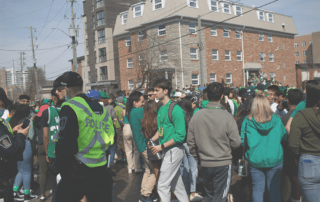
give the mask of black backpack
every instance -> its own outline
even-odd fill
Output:
[[[171,123],[173,124],[172,117],[173,108],[178,104],[176,102],[172,102],[169,107],[168,116]],[[160,108],[160,104],[157,109],[157,113],[158,112]]]

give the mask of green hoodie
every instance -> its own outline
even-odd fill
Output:
[[[247,116],[242,123],[241,132],[241,142],[244,146],[244,140],[245,130],[247,130],[247,135],[248,145],[247,150],[245,155],[250,167],[259,168],[267,168],[274,167],[280,165],[283,161],[283,149],[280,141],[287,139],[287,133],[283,125],[279,116],[274,113],[272,119],[268,122],[262,124],[257,122],[256,122],[253,117],[251,122]]]

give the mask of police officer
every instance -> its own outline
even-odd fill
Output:
[[[113,121],[107,112],[97,101],[89,99],[83,92],[83,81],[79,74],[74,72],[65,72],[61,79],[61,84],[64,85],[64,89],[60,91],[64,94],[68,101],[64,102],[60,111],[59,136],[55,151],[56,157],[56,166],[61,176],[61,180],[58,185],[53,200],[55,202],[79,202],[85,195],[90,201],[97,202],[112,202],[112,175],[110,170],[107,166],[107,156],[106,151],[110,145],[114,143],[114,134]]]
[[[17,173],[17,161],[23,161],[23,152],[25,148],[25,140],[29,130],[30,126],[22,130],[22,124],[18,125],[12,129],[9,124],[6,120],[1,118],[0,121],[0,199],[4,199],[5,202],[14,202],[13,193],[13,188],[14,178]],[[5,91],[0,87],[0,117],[1,117],[6,108],[12,103],[7,97]],[[15,134],[15,137],[12,135]]]

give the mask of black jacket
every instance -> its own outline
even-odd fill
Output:
[[[0,173],[0,177],[3,176],[8,176],[13,177],[16,175],[17,171],[17,161],[22,161],[23,159],[23,152],[25,148],[25,141],[26,137],[23,134],[19,133],[17,135],[13,136],[2,122],[0,122]]]

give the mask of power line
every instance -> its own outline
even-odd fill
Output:
[[[42,49],[37,49],[37,51],[46,50],[59,48],[70,44],[64,44],[66,45],[62,45],[54,47],[53,47]],[[33,51],[31,50],[12,50],[4,49],[0,49],[0,51],[18,51],[22,52],[27,51]]]
[[[44,66],[45,65],[45,66],[55,61],[56,60],[65,53],[68,49],[68,48],[64,51],[57,57],[53,60],[48,63],[44,64],[44,65],[40,65],[40,66]]]
[[[38,36],[38,38],[41,34],[43,30],[46,25],[48,19],[50,15],[54,0],[52,0],[52,1],[49,12],[45,21],[44,25],[41,30]],[[61,10],[58,12],[59,13]]]

